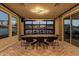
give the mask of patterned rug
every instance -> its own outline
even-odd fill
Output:
[[[55,46],[56,47],[51,46],[47,46],[49,47],[47,48],[38,47],[38,49],[36,48],[32,48],[30,45],[26,50],[24,46],[21,46],[21,43],[19,42],[17,43],[12,46],[8,48],[3,51],[0,52],[0,56],[79,56],[79,48],[72,45],[66,42],[60,42],[59,45]]]

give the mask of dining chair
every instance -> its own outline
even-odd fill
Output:
[[[45,40],[45,37],[39,37],[38,40],[38,45],[39,47],[48,48],[48,44],[49,45]]]
[[[20,35],[19,39],[21,43],[21,46],[25,46],[26,42],[25,37],[24,39],[23,35]]]
[[[56,35],[54,38],[54,44],[55,46],[59,46],[59,35]]]
[[[31,47],[31,43],[34,41],[32,37],[26,37],[26,44],[25,49],[28,49],[26,48]]]
[[[36,48],[37,49],[38,48],[38,44],[37,37],[33,37],[33,40],[35,40],[31,43],[32,49]]]
[[[46,42],[49,43],[50,46],[53,46],[54,38],[55,37],[47,37],[47,38]]]

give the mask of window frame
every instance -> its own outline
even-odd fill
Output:
[[[17,17],[14,15],[10,16],[13,17],[16,19],[16,35],[13,35],[13,32],[12,35],[12,36],[16,36],[17,34],[17,28],[18,30],[17,25],[18,27],[17,22]],[[12,20],[10,21],[12,22]],[[11,23],[11,24],[12,24],[13,23]],[[12,27],[11,26],[11,28],[12,28]]]
[[[10,20],[9,21],[10,14],[8,13],[4,10],[0,10],[2,12],[6,14],[7,14],[8,18],[8,24],[7,22],[8,28],[8,35],[4,37],[1,37],[0,39],[6,38],[9,37],[9,28],[10,22],[9,24]]]
[[[42,21],[46,21],[46,23],[46,24],[40,24],[39,22],[38,26],[39,24],[39,28],[40,28],[40,25],[46,25],[46,29],[41,29],[44,30],[46,30],[46,33],[44,34],[55,34],[55,20],[51,19],[53,20],[42,20]],[[33,27],[33,25],[36,25],[38,24],[34,24],[33,23],[33,21],[35,21],[37,20],[24,20],[24,31],[24,35],[28,35],[30,34],[26,34],[26,30],[32,30],[32,33],[29,35],[33,35],[33,30],[36,30],[38,29],[33,29]],[[32,24],[29,24],[31,25],[32,25],[32,28],[32,29],[26,29],[26,25],[28,25],[28,24],[25,24],[26,21],[32,21],[32,23]],[[53,24],[51,24],[52,25],[53,29],[47,29],[47,25],[49,25],[51,25],[49,24],[47,24],[47,22],[48,21],[53,21]],[[48,30],[52,30],[54,32],[52,33],[47,33]],[[37,34],[42,34],[40,32],[41,30],[39,29],[39,33]]]

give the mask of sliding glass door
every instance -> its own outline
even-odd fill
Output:
[[[79,13],[76,13],[68,17],[65,17],[64,20],[64,41],[68,42],[74,45],[75,46],[79,47]],[[71,17],[71,18],[70,19],[70,17]]]
[[[72,17],[72,44],[78,47],[79,47],[79,13],[75,13],[77,14],[73,14]]]
[[[70,17],[66,17],[65,19],[64,17],[64,39],[66,42],[70,42]]]

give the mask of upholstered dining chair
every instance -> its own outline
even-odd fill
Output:
[[[26,43],[25,38],[21,37],[24,35],[20,35],[19,38],[19,39],[21,43],[21,48],[23,45],[24,47]]]
[[[54,37],[54,44],[55,46],[59,46],[59,35],[56,35],[56,37]]]
[[[38,43],[38,45],[39,47],[48,48],[48,44],[49,45],[45,40],[45,37],[39,37],[38,40],[39,45]]]
[[[53,37],[48,37],[46,41],[49,45],[53,45],[54,39]]]

